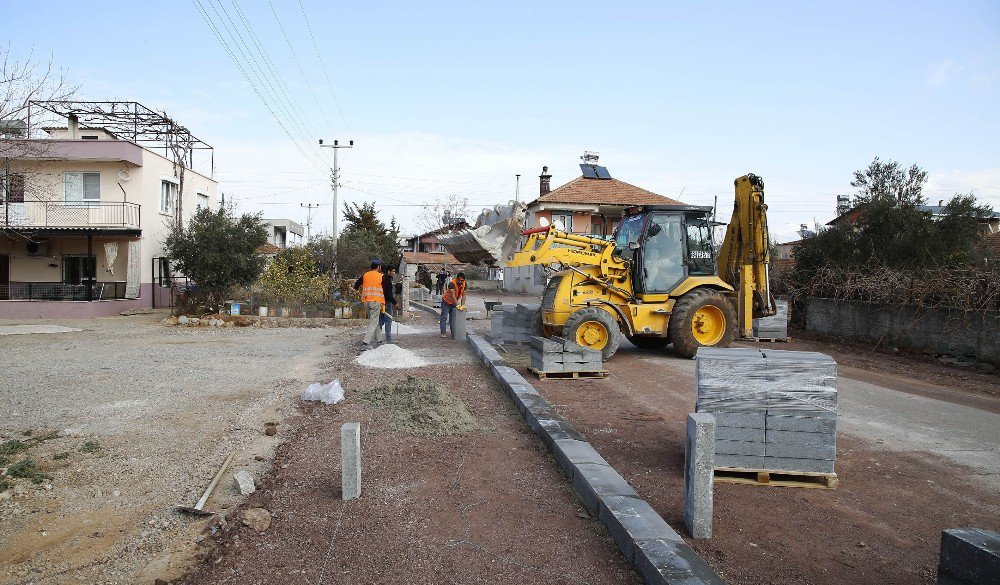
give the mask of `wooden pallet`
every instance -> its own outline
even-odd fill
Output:
[[[789,471],[767,470],[720,467],[714,469],[714,481],[722,483],[732,483],[769,486],[829,489],[836,489],[840,483],[836,473],[793,472]]]
[[[609,376],[609,371],[585,371],[563,372],[551,372],[541,371],[529,366],[528,370],[535,374],[541,379],[603,379]]]
[[[758,342],[772,343],[779,342],[790,342],[793,337],[777,338],[752,337],[751,337],[752,338],[747,338],[751,341]]]

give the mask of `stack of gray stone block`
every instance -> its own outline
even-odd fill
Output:
[[[776,339],[784,339],[788,337],[787,331],[788,325],[788,302],[784,300],[776,300],[776,307],[777,312],[774,316],[753,319],[752,325],[754,337]]]
[[[500,338],[505,343],[528,344],[532,335],[532,321],[536,312],[539,308],[539,304],[529,304],[524,303],[515,305],[500,305],[494,309],[494,316],[491,324],[496,334],[496,323],[500,324]],[[499,312],[500,317],[496,317]]]
[[[993,531],[976,528],[959,528],[942,531],[940,556],[937,585],[1000,585],[1000,534]]]
[[[833,473],[836,455],[837,379],[836,363],[831,357],[820,353],[777,350],[700,348],[696,356],[697,412],[712,412],[716,418],[716,467],[795,472]]]
[[[581,346],[573,342],[557,337],[550,339],[531,335],[530,340],[531,349],[530,353],[531,367],[540,372],[596,372],[603,371],[602,353],[599,351]]]

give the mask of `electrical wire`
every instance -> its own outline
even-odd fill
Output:
[[[320,52],[310,23],[305,9],[301,0],[298,3],[317,57],[319,61],[327,83],[327,87],[334,99],[343,122],[347,134],[349,139],[354,140],[351,133],[338,98],[334,90],[324,61]]]

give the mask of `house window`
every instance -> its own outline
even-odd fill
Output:
[[[6,202],[13,203],[24,203],[25,183],[25,178],[23,174],[11,173],[5,182],[0,176],[0,203]]]
[[[573,214],[570,212],[563,213],[557,212],[552,212],[552,225],[558,225],[562,226],[562,230],[568,232],[573,232]]]
[[[96,257],[83,254],[77,255],[63,255],[62,260],[62,280],[64,284],[83,284],[89,281],[93,282],[96,281]]]
[[[100,173],[94,172],[72,172],[64,174],[64,186],[65,200],[68,205],[75,206],[86,206],[99,204],[100,200]]]
[[[169,258],[160,257],[157,264],[158,272],[157,280],[160,287],[170,287],[172,280],[172,275],[170,262]]]
[[[174,212],[177,194],[177,184],[168,180],[161,180],[161,187],[160,213],[172,215]]]
[[[209,208],[209,198],[208,194],[202,193],[197,193],[197,204],[198,208],[202,208],[207,209]]]

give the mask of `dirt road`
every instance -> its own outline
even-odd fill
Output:
[[[994,412],[910,394],[851,379],[841,373],[841,425],[839,430],[837,470],[842,483],[836,491],[716,484],[714,539],[689,542],[729,583],[934,583],[940,530],[965,525],[1000,530],[1000,500],[996,486],[1000,452],[1000,417]],[[684,416],[694,408],[693,362],[666,353],[644,352],[625,344],[608,365],[612,377],[597,381],[538,381],[535,386],[673,526],[682,529]],[[895,372],[903,380],[906,372]]]
[[[205,522],[176,514],[174,504],[193,505],[229,452],[237,453],[232,466],[207,508],[224,511],[242,500],[233,490],[231,474],[243,468],[260,477],[269,458],[286,433],[281,424],[275,437],[264,436],[264,422],[281,420],[305,384],[317,379],[323,340],[336,329],[168,328],[157,323],[165,314],[91,320],[53,322],[79,331],[0,336],[0,409],[7,415],[0,420],[0,444],[13,447],[3,467],[30,461],[36,470],[35,481],[17,478],[7,490],[0,488],[0,583],[144,583],[182,571]]]

